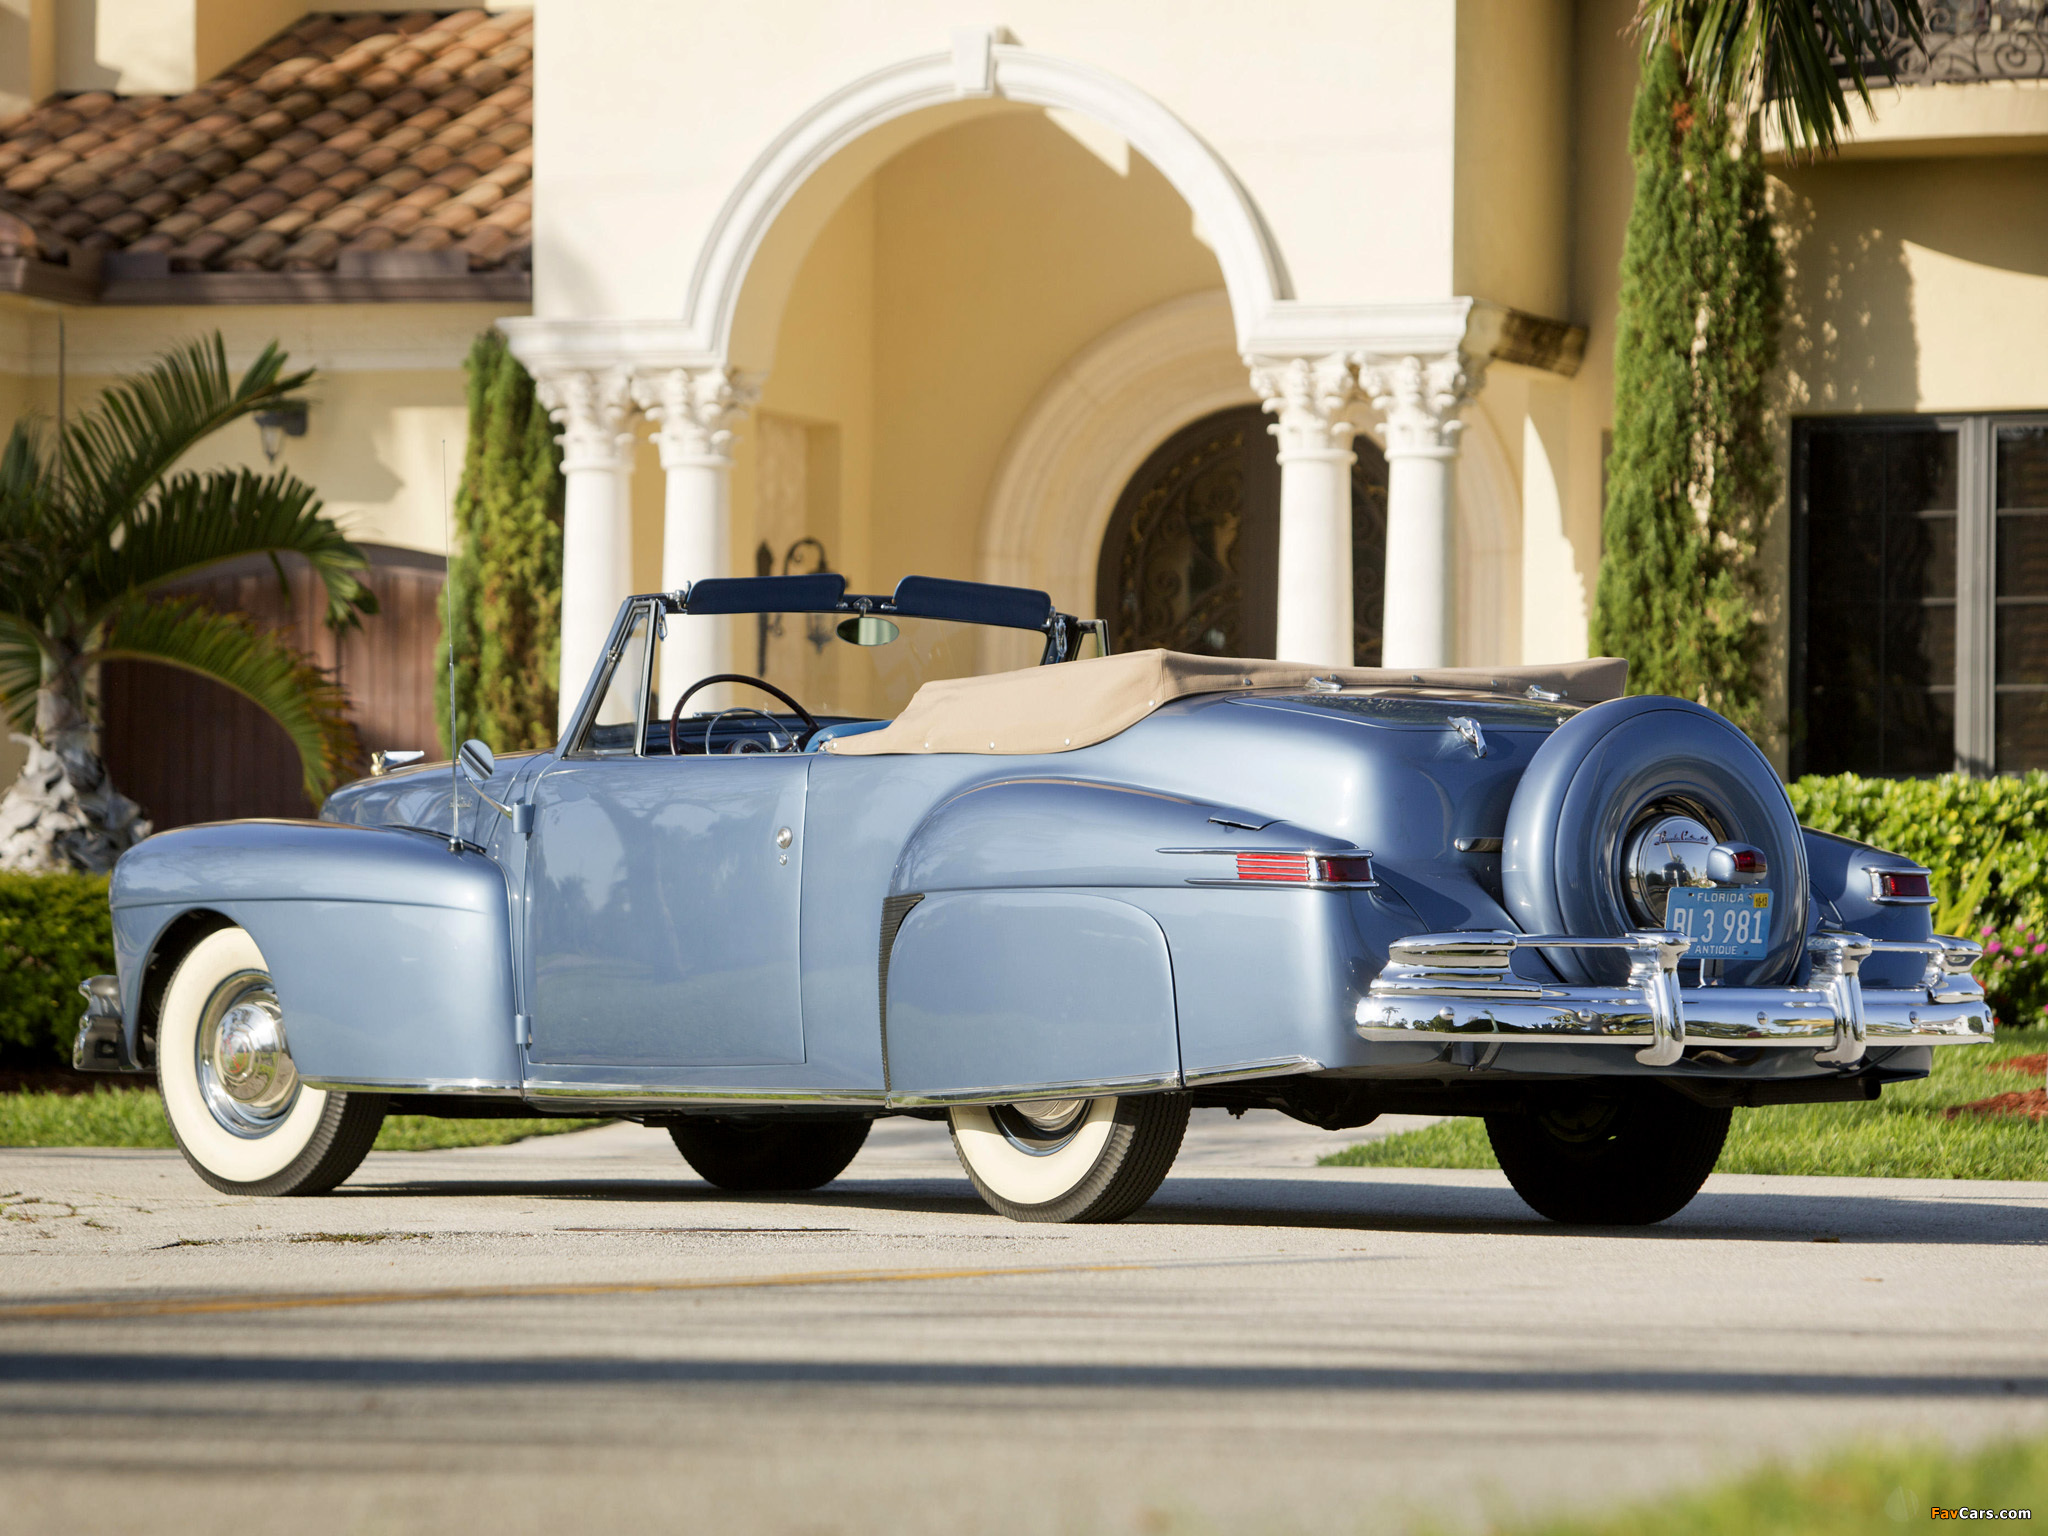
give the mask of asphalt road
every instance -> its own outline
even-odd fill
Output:
[[[1679,1219],[1647,1231],[1568,1232],[1537,1220],[1494,1174],[1313,1168],[1315,1153],[1348,1142],[1257,1113],[1238,1124],[1205,1112],[1162,1194],[1126,1224],[1078,1229],[1009,1224],[975,1202],[937,1127],[888,1122],[843,1179],[816,1196],[731,1199],[692,1179],[661,1135],[629,1126],[481,1151],[377,1155],[336,1195],[305,1201],[234,1201],[203,1186],[173,1153],[0,1151],[0,1528],[13,1531],[969,1532],[1038,1533],[1397,1530],[1588,1506],[1863,1437],[1932,1434],[1968,1441],[2048,1426],[2048,1185],[1718,1177]]]

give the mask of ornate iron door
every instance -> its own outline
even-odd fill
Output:
[[[1257,405],[1217,412],[1178,431],[1149,457],[1123,492],[1107,529],[1098,569],[1098,613],[1108,619],[1117,651],[1159,647],[1210,655],[1271,656],[1276,628],[1279,474],[1268,418]],[[1354,659],[1358,665],[1378,665],[1381,651],[1387,478],[1385,461],[1374,444],[1361,436],[1353,444],[1357,457],[1352,476]]]

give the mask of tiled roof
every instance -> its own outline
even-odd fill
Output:
[[[313,14],[193,92],[174,97],[85,94],[53,99],[0,126],[0,257],[39,257],[89,268],[97,251],[115,273],[348,273],[407,268],[409,258],[379,259],[377,252],[421,253],[414,270],[486,272],[527,266],[531,235],[532,13],[471,11]]]

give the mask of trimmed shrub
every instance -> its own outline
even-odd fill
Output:
[[[1766,206],[1759,132],[1696,97],[1677,50],[1659,46],[1645,61],[1631,120],[1629,147],[1635,166],[1634,198],[1624,241],[1615,340],[1614,432],[1591,630],[1592,651],[1628,659],[1630,692],[1669,694],[1706,703],[1755,736],[1767,729],[1758,666],[1765,634],[1756,616],[1760,539],[1779,484],[1767,418],[1768,386],[1777,351],[1781,279]]]
[[[73,873],[31,874],[0,872],[0,1063],[15,1069],[44,1070],[67,1065],[83,1003],[76,986],[86,977],[114,972],[114,956],[106,877]]]
[[[554,430],[531,377],[510,351],[504,337],[493,329],[478,337],[467,360],[469,431],[454,513],[457,546],[451,568],[459,737],[479,737],[501,752],[550,746],[556,730],[564,484]],[[436,670],[437,714],[443,731],[448,726],[448,637],[446,619]]]

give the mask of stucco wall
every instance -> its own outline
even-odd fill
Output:
[[[440,445],[447,442],[449,481],[459,476],[467,423],[462,361],[473,341],[503,310],[497,305],[112,307],[70,310],[65,315],[69,406],[77,410],[116,377],[145,366],[164,351],[219,329],[226,343],[231,367],[239,371],[274,337],[288,350],[291,366],[317,369],[303,394],[309,403],[309,429],[304,438],[286,438],[278,462],[316,487],[328,507],[356,539],[441,553],[445,548]],[[0,327],[0,341],[11,335],[17,345],[0,356],[0,420],[10,425],[22,407],[55,412],[58,326],[53,311],[36,310]],[[235,464],[266,469],[256,425],[243,421],[208,440],[187,457],[188,466]]]
[[[1540,315],[1568,319],[1571,191],[1572,7],[1570,0],[1461,0],[1457,7],[1453,289]]]
[[[1266,10],[1214,0],[1131,0],[1112,7],[1080,0],[1018,0],[999,16],[1026,46],[1118,75],[1164,103],[1215,148],[1243,182],[1278,236],[1298,295],[1328,302],[1441,297],[1451,294],[1452,133],[1456,8],[1397,0],[1312,0],[1291,9],[1281,30]],[[825,6],[791,0],[709,9],[657,0],[588,0],[538,10],[537,91],[546,115],[537,154],[536,312],[548,316],[679,316],[692,260],[720,205],[754,158],[814,103],[865,74],[914,56],[946,53],[954,28],[989,24],[989,12],[971,0],[902,0],[886,8]]]

